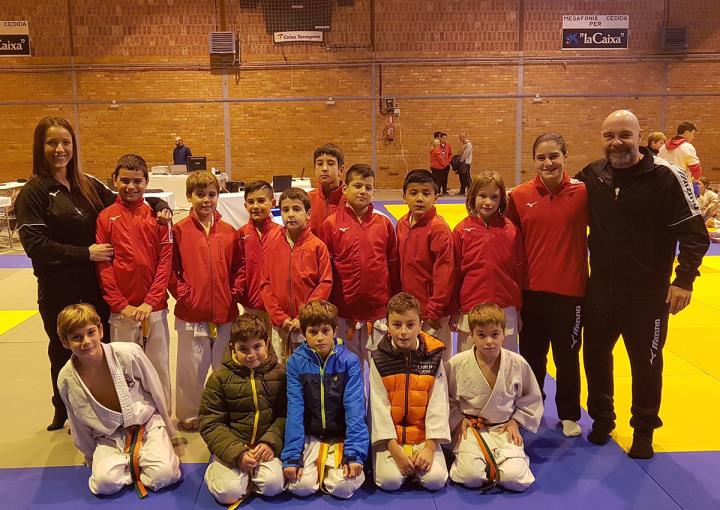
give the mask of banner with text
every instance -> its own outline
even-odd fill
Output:
[[[285,31],[283,32],[273,32],[274,39],[274,43],[303,42],[323,42],[323,31]]]
[[[30,56],[29,29],[29,25],[27,21],[0,21],[0,57]]]
[[[562,50],[597,50],[628,49],[629,16],[625,15],[563,15],[563,33]]]

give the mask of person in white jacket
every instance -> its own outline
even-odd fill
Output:
[[[103,330],[97,311],[89,304],[76,304],[66,307],[58,316],[58,334],[64,347],[72,351],[72,357],[60,371],[58,385],[61,397],[67,408],[74,443],[84,456],[92,471],[89,481],[90,492],[97,495],[109,495],[117,492],[127,485],[134,485],[139,496],[146,497],[146,487],[156,491],[181,479],[179,460],[173,449],[170,437],[176,433],[166,408],[163,389],[156,371],[139,345],[132,343],[102,344]]]
[[[470,310],[469,320],[474,348],[455,355],[448,363],[448,380],[450,411],[450,426],[453,431],[455,459],[450,470],[450,479],[471,488],[481,488],[488,490],[498,485],[513,491],[525,491],[535,480],[529,466],[529,459],[524,450],[520,427],[536,433],[544,410],[541,392],[530,366],[519,354],[502,348],[504,337],[505,319],[503,310],[493,303],[482,303]]]

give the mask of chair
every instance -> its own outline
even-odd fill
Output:
[[[13,239],[17,226],[17,221],[14,210],[14,205],[20,190],[18,188],[12,192],[10,205],[5,207],[0,207],[0,231],[2,231],[3,227],[7,228],[8,240],[10,249],[14,249],[13,244]]]

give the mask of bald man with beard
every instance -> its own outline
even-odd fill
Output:
[[[653,456],[653,430],[663,425],[659,415],[662,388],[663,348],[666,339],[669,313],[676,314],[689,304],[698,269],[709,246],[709,237],[687,176],[683,171],[654,156],[647,148],[640,145],[642,134],[637,117],[631,111],[619,110],[610,114],[602,124],[601,141],[605,157],[590,164],[575,176],[586,184],[589,200],[590,233],[588,240],[591,274],[588,284],[584,314],[584,362],[588,385],[588,412],[595,422],[587,440],[600,446],[608,443],[615,424],[612,348],[622,334],[632,373],[632,416],[630,423],[634,430],[632,446],[627,454],[632,458],[649,458]],[[678,265],[671,283],[673,261],[679,244]]]

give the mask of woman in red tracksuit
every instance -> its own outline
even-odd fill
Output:
[[[516,227],[504,214],[507,207],[506,189],[501,176],[496,172],[482,172],[472,183],[466,199],[466,206],[469,216],[460,222],[453,230],[456,264],[459,275],[455,290],[454,306],[456,311],[451,318],[451,327],[458,331],[458,351],[467,350],[466,341],[470,332],[466,315],[475,305],[485,302],[492,302],[503,308],[506,317],[505,348],[518,352],[519,313],[522,303],[522,290],[525,277],[523,244],[521,235]]]
[[[578,423],[580,416],[580,378],[579,355],[581,340],[582,305],[585,293],[588,269],[587,256],[588,196],[585,184],[568,176],[564,170],[567,154],[566,144],[562,136],[556,133],[546,133],[539,136],[533,144],[533,160],[538,173],[535,178],[515,188],[509,196],[508,216],[521,229],[526,253],[527,279],[523,294],[522,322],[524,326],[521,336],[520,352],[530,365],[542,391],[546,374],[547,357],[550,344],[556,369],[557,389],[555,399],[564,434],[569,437],[581,435],[582,431]]]

